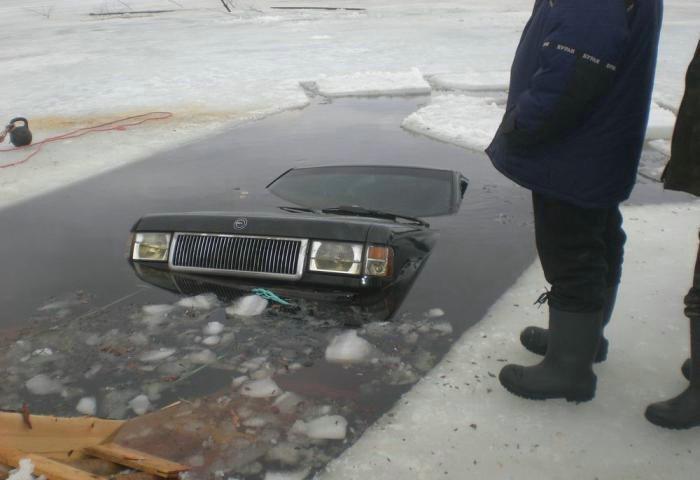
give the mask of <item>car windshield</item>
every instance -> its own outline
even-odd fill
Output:
[[[295,169],[288,171],[268,186],[269,190],[278,197],[297,205],[315,209],[321,209],[333,206],[348,205],[413,217],[427,217],[453,213],[459,205],[459,200],[455,201],[455,188],[455,175],[452,171],[403,167],[351,167],[326,167]]]

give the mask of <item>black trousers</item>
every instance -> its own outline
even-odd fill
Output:
[[[685,298],[685,313],[689,318],[700,320],[700,246],[699,244],[695,265],[693,281],[691,288]]]
[[[618,206],[609,208],[593,209],[579,207],[572,204],[533,192],[533,202],[537,251],[547,280],[552,286],[549,295],[549,305],[559,310],[571,312],[593,312],[603,308],[608,288],[617,285],[620,280],[626,236],[622,228],[622,217]]]

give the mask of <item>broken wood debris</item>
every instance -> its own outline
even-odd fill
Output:
[[[167,460],[112,443],[89,447],[85,449],[85,453],[105,460],[158,476],[162,478],[177,478],[180,473],[190,470],[188,466]]]

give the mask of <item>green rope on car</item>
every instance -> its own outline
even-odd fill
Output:
[[[275,294],[275,293],[269,290],[262,288],[254,288],[251,292],[256,295],[260,296],[260,297],[273,302],[283,305],[291,305],[291,304]]]

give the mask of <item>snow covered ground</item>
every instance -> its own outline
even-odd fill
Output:
[[[698,431],[667,431],[649,424],[642,415],[647,404],[679,394],[688,383],[680,374],[680,365],[688,355],[689,333],[682,300],[690,285],[696,248],[700,203],[624,208],[625,226],[629,235],[623,279],[616,312],[606,332],[612,346],[608,361],[595,367],[599,387],[595,400],[578,406],[561,400],[529,401],[506,393],[496,378],[505,361],[528,365],[538,362],[538,357],[526,351],[518,341],[520,330],[530,324],[546,325],[546,308],[539,309],[532,304],[546,284],[538,262],[531,266],[478,325],[465,333],[448,355],[354,445],[330,465],[322,479],[436,479],[492,478],[509,479],[664,479],[689,480],[697,478]]]
[[[520,33],[532,6],[532,0],[462,1],[335,0],[333,6],[366,8],[362,11],[281,10],[270,7],[297,5],[290,0],[231,1],[232,13],[227,13],[219,0],[4,0],[0,6],[0,26],[9,43],[0,53],[3,99],[0,118],[7,119],[20,115],[29,118],[36,140],[72,129],[149,111],[171,111],[175,118],[126,131],[102,133],[50,145],[25,164],[0,170],[0,208],[86,177],[210,135],[223,128],[283,110],[308,105],[306,86],[328,95],[425,93],[432,89],[496,98],[496,103],[471,104],[469,99],[435,94],[432,104],[405,123],[407,128],[474,149],[481,149],[497,123],[508,71]],[[667,4],[655,99],[662,108],[673,111],[680,101],[684,71],[694,48],[700,26],[700,5],[693,0],[668,0]],[[652,138],[668,137],[673,116],[662,110]],[[20,159],[26,151],[0,154],[0,165]],[[310,0],[302,4],[319,7],[329,2]]]

